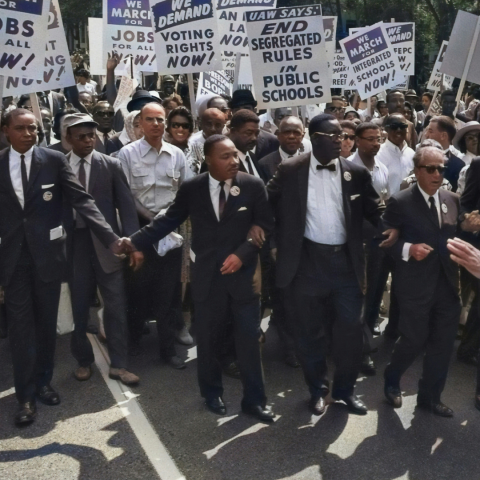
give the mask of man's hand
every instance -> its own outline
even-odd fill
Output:
[[[410,247],[409,252],[410,256],[414,258],[415,260],[420,261],[426,258],[434,249],[428,245],[424,243],[420,244],[412,244]]]
[[[239,270],[242,266],[242,261],[234,254],[230,254],[227,258],[223,264],[223,265],[220,271],[221,271],[222,275],[225,275],[234,273]]]
[[[264,231],[261,227],[254,225],[250,228],[250,229],[247,236],[247,240],[259,248],[263,247],[262,246],[265,241],[265,235]]]
[[[465,268],[473,275],[478,278],[480,278],[480,251],[468,243],[458,238],[456,238],[447,240],[447,247],[451,253],[450,258],[457,263]]]
[[[130,253],[130,259],[129,266],[133,268],[134,271],[137,271],[143,264],[144,260],[144,256],[142,252],[135,251]]]
[[[460,226],[461,226],[462,230],[470,232],[476,232],[480,230],[480,215],[478,210],[476,210],[469,213],[465,214],[464,219]]]
[[[132,252],[136,251],[136,249],[132,242],[131,242],[130,238],[121,238],[109,245],[110,250],[116,255],[120,255],[129,254]]]
[[[117,66],[118,66],[120,59],[119,54],[113,51],[112,54],[108,53],[108,57],[106,67],[107,71],[114,71]]]
[[[390,228],[383,232],[383,235],[385,235],[388,237],[380,243],[379,246],[383,248],[388,248],[394,245],[396,242],[399,236],[399,231],[398,229]]]

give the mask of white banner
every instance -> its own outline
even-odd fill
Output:
[[[348,84],[348,78],[349,68],[345,59],[345,55],[341,49],[335,51],[333,58],[333,61],[331,65],[332,77],[331,84],[331,88],[346,88]]]
[[[442,73],[440,71],[445,54],[448,45],[448,41],[443,41],[436,59],[429,81],[427,85],[427,89],[433,91],[440,91],[442,77]],[[447,88],[451,86],[455,77],[447,75],[444,75],[444,82]]]
[[[218,22],[218,29],[220,37],[220,45],[222,50],[229,52],[240,52],[244,54],[249,54],[248,44],[248,40],[244,15],[247,11],[262,10],[269,8],[275,9],[277,0],[216,0],[216,14]]]
[[[48,20],[48,27],[46,47],[46,53],[44,63],[43,79],[36,80],[17,77],[5,77],[5,95],[10,95],[15,96],[30,93],[67,87],[75,85],[75,80],[72,68],[68,46],[66,39],[60,10],[58,0],[52,0],[50,4],[50,10]]]
[[[28,78],[39,79],[43,78],[43,67],[45,56],[45,41],[47,34],[50,0],[0,0],[0,74],[7,76],[23,76]]]
[[[385,25],[391,43],[398,58],[402,72],[406,76],[414,75],[415,69],[415,23],[411,22],[406,23],[391,23]]]
[[[106,64],[108,52],[116,51],[122,59],[126,55],[132,55],[134,59],[134,63],[138,71],[153,72],[157,71],[156,59],[154,44],[154,34],[152,29],[151,14],[148,0],[103,0],[103,64]]]
[[[218,96],[223,94],[231,96],[232,90],[232,84],[229,78],[224,71],[212,71],[208,72],[201,72],[199,78],[198,83],[197,96],[197,100],[201,97],[206,95],[213,94]]]
[[[106,75],[106,62],[103,58],[103,18],[97,18],[89,17],[88,20],[89,44],[90,62],[90,73],[93,75]]]
[[[350,78],[355,81],[356,88],[362,100],[366,100],[369,97],[385,90],[404,80],[404,76],[401,72],[400,64],[391,44],[384,24],[375,24],[373,26],[362,28],[360,32],[341,40],[340,44],[345,55],[345,59],[350,69]]]
[[[170,74],[191,73],[216,70],[222,70],[221,53],[216,18],[214,13],[212,0],[150,0],[157,58],[158,74]]]

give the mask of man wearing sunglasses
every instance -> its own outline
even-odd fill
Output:
[[[450,417],[454,412],[441,402],[441,394],[444,388],[451,354],[456,336],[460,308],[458,266],[450,259],[446,241],[455,237],[457,230],[457,220],[459,212],[459,199],[457,195],[441,188],[445,168],[443,152],[434,147],[424,147],[414,155],[414,171],[417,178],[417,184],[396,194],[390,199],[383,217],[384,226],[400,230],[399,238],[395,245],[386,251],[395,259],[395,292],[398,299],[400,311],[399,331],[401,336],[395,345],[391,360],[385,371],[385,385],[384,392],[388,402],[396,409],[402,406],[400,379],[419,354],[425,351],[422,376],[419,385],[417,406],[431,411],[438,416]]]
[[[106,149],[107,141],[115,135],[115,131],[113,129],[113,122],[115,114],[113,107],[106,101],[102,101],[97,103],[93,109],[93,120],[98,124],[97,131],[97,137],[94,149],[101,153],[106,153]]]
[[[278,287],[284,289],[287,312],[294,326],[297,351],[311,396],[308,408],[315,414],[320,416],[325,410],[325,398],[329,391],[326,362],[326,337],[330,327],[331,305],[334,310],[332,345],[334,361],[336,368],[331,397],[345,402],[350,412],[362,415],[368,413],[365,404],[353,392],[362,360],[363,330],[361,314],[363,304],[364,278],[363,224],[364,218],[375,225],[379,224],[381,209],[378,195],[372,185],[371,175],[365,168],[339,158],[344,133],[337,119],[333,115],[323,114],[313,118],[309,126],[309,131],[313,149],[310,153],[287,159],[280,164],[274,177],[266,186],[276,217],[275,235],[277,248],[276,281]],[[385,244],[394,244],[396,231],[388,231]]]
[[[342,97],[338,96],[333,96],[331,102],[326,104],[325,113],[332,115],[339,121],[343,120],[345,115],[346,106],[344,101]]]

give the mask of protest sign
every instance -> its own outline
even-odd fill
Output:
[[[103,48],[99,48],[99,46],[103,46],[103,18],[98,18],[88,17],[88,23],[90,62],[90,73],[96,75],[106,75],[106,63],[103,59]]]
[[[388,35],[394,51],[398,56],[401,70],[403,75],[407,76],[414,75],[415,65],[415,23],[411,22],[406,23],[391,23],[385,25]]]
[[[151,14],[148,0],[103,0],[103,65],[107,60],[107,53],[115,51],[121,56],[129,54],[133,56],[134,63],[139,71],[152,72],[157,71],[154,43],[154,34],[152,29]]]
[[[479,16],[462,11],[458,12],[444,56],[443,61],[440,67],[440,72],[448,75],[466,80],[475,83],[480,83],[480,38],[477,32],[477,37],[475,40],[475,36]],[[466,64],[470,55],[470,64]]]
[[[442,73],[440,71],[445,54],[448,45],[448,41],[443,41],[436,59],[429,81],[427,85],[427,89],[433,91],[440,91],[442,77]],[[453,84],[454,77],[446,75],[444,75],[444,83],[448,88]]]
[[[212,0],[150,0],[151,5],[158,73],[167,74],[191,73],[216,70],[222,70],[221,53],[216,18],[214,12]]]
[[[331,88],[345,88],[348,83],[348,74],[349,68],[345,61],[345,55],[340,48],[334,52],[333,60],[331,66],[332,75]]]
[[[44,51],[44,58],[43,79],[30,79],[11,76],[5,77],[5,94],[15,96],[30,93],[67,87],[75,85],[75,79],[73,73],[68,46],[66,39],[60,10],[58,0],[52,0],[50,4],[50,10],[48,18],[48,26],[46,48],[46,55]]]
[[[294,7],[247,12],[246,17],[249,42],[251,64],[256,66],[252,70],[255,90],[259,108],[275,108],[283,106],[291,106],[306,105],[330,100],[330,89],[323,26],[320,5],[304,7]]]
[[[218,95],[231,95],[232,85],[230,79],[224,71],[211,71],[209,72],[201,72],[198,80],[197,99],[202,96],[211,94]]]
[[[220,37],[220,45],[222,50],[230,52],[240,52],[244,54],[248,54],[248,39],[246,31],[246,24],[244,19],[244,15],[247,11],[264,10],[268,8],[276,8],[276,0],[216,0],[216,14],[218,22],[218,29]]]
[[[372,26],[363,28],[361,31],[340,41],[340,44],[345,55],[347,64],[350,68],[350,78],[354,80],[359,96],[364,100],[371,96],[381,92],[405,79],[400,73],[401,69],[398,59],[398,55],[396,55],[391,44],[384,24],[376,24]]]
[[[23,76],[28,78],[39,79],[43,78],[43,66],[45,58],[45,41],[47,34],[50,0],[0,0],[0,74],[6,76]]]

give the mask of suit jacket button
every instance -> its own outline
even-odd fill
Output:
[[[25,219],[24,217],[23,222],[26,223],[27,221],[26,217]]]

